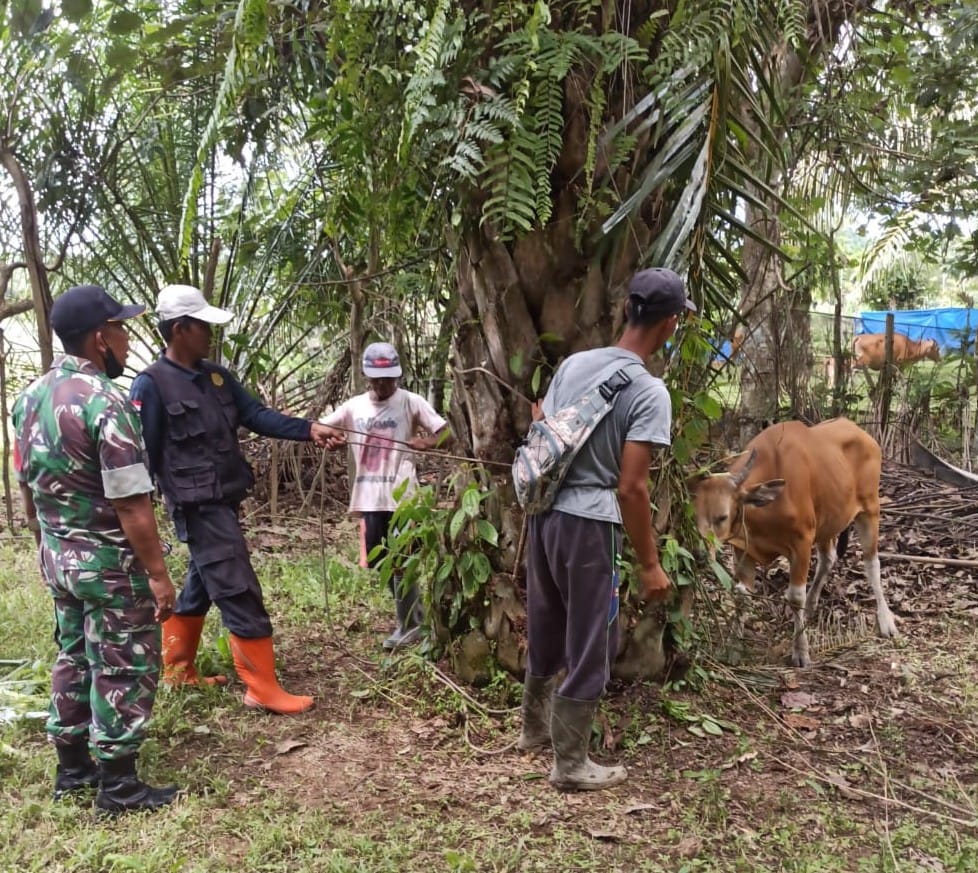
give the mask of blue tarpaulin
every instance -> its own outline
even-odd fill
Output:
[[[731,358],[732,352],[732,344],[730,340],[725,340],[717,351],[717,353],[713,359],[713,361],[726,363],[735,361]],[[711,343],[716,351],[716,345],[715,342]]]
[[[978,310],[965,308],[938,308],[922,310],[893,311],[895,332],[905,334],[912,340],[935,339],[943,353],[960,352],[966,339],[970,351],[973,345],[978,324]],[[855,334],[876,333],[885,333],[887,312],[863,312],[855,319],[854,330]]]

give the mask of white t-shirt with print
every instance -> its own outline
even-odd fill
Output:
[[[435,435],[448,423],[421,395],[399,388],[386,401],[374,401],[368,392],[349,399],[334,411],[321,418],[322,423],[347,429],[346,435],[355,463],[356,468],[349,509],[353,512],[393,511],[397,506],[393,493],[399,484],[407,480],[408,484],[405,494],[410,494],[417,485],[414,451],[403,444],[423,430]]]

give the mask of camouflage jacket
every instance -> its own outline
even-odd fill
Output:
[[[146,465],[138,413],[117,386],[106,375],[85,358],[66,356],[55,360],[50,370],[26,389],[16,400],[11,417],[15,431],[14,464],[17,480],[31,489],[42,533],[42,545],[63,569],[132,569],[133,555],[111,500],[151,492],[153,488]]]

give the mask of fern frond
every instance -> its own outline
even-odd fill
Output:
[[[444,165],[451,169],[464,179],[471,182],[475,181],[484,168],[484,157],[480,148],[470,140],[462,140],[457,143],[453,152],[443,161]]]
[[[435,102],[433,89],[436,84],[443,84],[444,78],[438,76],[438,65],[443,53],[450,0],[436,0],[435,6],[416,51],[417,61],[405,89],[404,104],[404,114],[398,151],[402,162],[407,159],[411,142],[418,128],[425,119],[425,108]]]
[[[493,121],[502,122],[511,127],[517,127],[520,123],[520,115],[514,102],[505,96],[501,96],[479,102],[476,108],[476,117],[482,116]]]
[[[533,228],[537,215],[537,202],[535,176],[538,137],[522,128],[516,128],[507,143],[496,149],[487,162],[486,176],[482,183],[489,193],[483,207],[481,223],[489,223],[497,229],[502,239],[510,238],[515,230],[526,232]]]

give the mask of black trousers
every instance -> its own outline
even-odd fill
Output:
[[[271,636],[272,628],[270,618],[264,604],[261,587],[250,561],[250,556],[238,518],[238,505],[202,504],[180,506],[171,513],[179,540],[188,544],[190,551],[190,562],[184,586],[176,602],[175,614],[199,616],[206,614],[212,603],[219,609],[223,623],[231,633],[244,638],[261,638]]]

